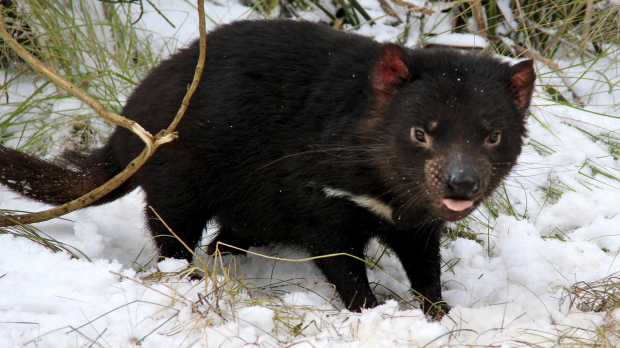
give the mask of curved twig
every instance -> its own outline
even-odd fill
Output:
[[[159,146],[171,141],[177,137],[174,130],[182,118],[197,87],[202,73],[206,56],[206,35],[204,15],[204,5],[203,1],[198,0],[200,39],[200,53],[195,75],[191,85],[175,118],[168,128],[153,136],[136,122],[111,112],[84,91],[46,67],[35,57],[18,43],[6,30],[4,19],[0,19],[0,37],[23,59],[36,71],[50,80],[56,85],[62,88],[91,107],[102,117],[120,126],[128,129],[138,136],[145,143],[146,147],[125,169],[103,185],[77,199],[57,207],[40,212],[20,215],[10,215],[0,216],[0,227],[10,226],[20,224],[27,224],[45,221],[61,216],[88,205],[115,189],[130,177],[153,155]],[[3,13],[3,7],[0,5],[0,13]]]

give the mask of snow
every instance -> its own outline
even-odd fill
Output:
[[[618,177],[620,166],[609,154],[609,146],[585,134],[618,136],[620,111],[611,106],[620,99],[620,89],[610,89],[601,75],[590,71],[569,61],[559,61],[559,65],[569,67],[561,77],[539,63],[539,88],[528,120],[529,138],[516,170],[498,192],[497,201],[510,201],[515,211],[500,211],[498,216],[482,207],[468,219],[470,232],[478,237],[447,240],[442,249],[444,298],[453,308],[441,321],[429,321],[419,309],[396,302],[393,294],[408,298],[406,277],[396,257],[384,255],[379,263],[382,269],[368,270],[371,282],[381,283],[375,290],[386,303],[358,314],[340,311],[326,300],[334,297],[333,289],[309,263],[264,258],[261,254],[296,260],[309,256],[300,251],[276,248],[250,249],[256,254],[208,261],[207,267],[221,271],[201,281],[189,276],[186,262],[167,260],[154,264],[155,249],[144,229],[143,196],[139,190],[110,204],[74,212],[60,219],[35,225],[39,230],[87,254],[93,260],[71,259],[65,252],[54,253],[29,240],[0,234],[0,347],[123,347],[140,345],[144,347],[423,347],[477,345],[516,346],[528,341],[551,347],[561,333],[592,339],[590,330],[606,322],[605,313],[582,312],[570,307],[565,291],[578,281],[591,282],[620,271],[620,216],[619,181],[601,173]],[[141,20],[145,40],[152,39],[157,52],[166,55],[197,36],[197,14],[191,2],[162,0],[153,2],[177,28],[170,26],[145,2],[145,12]],[[206,2],[208,16],[216,23],[257,15],[236,1]],[[569,79],[574,92],[588,105],[582,109],[554,103],[542,91],[542,85],[555,85],[569,101],[573,96],[561,79]],[[21,198],[3,188],[0,192],[0,208],[39,212],[47,206]],[[395,40],[399,32],[386,20],[373,26],[363,25],[358,32],[383,40]],[[603,59],[596,64],[615,85],[620,79],[618,67]],[[53,106],[54,115],[83,108],[80,103],[63,99]],[[453,33],[433,37],[434,43],[454,45]],[[35,86],[22,82],[15,94],[29,95]],[[441,18],[432,17],[426,25],[443,32]],[[378,258],[382,250],[376,242],[369,247],[368,255]],[[319,11],[303,12],[303,18],[325,19]],[[364,0],[364,6],[378,12],[377,2]],[[415,43],[419,35],[410,33],[408,45]],[[551,189],[562,190],[562,194],[549,194]],[[245,279],[245,287],[240,286],[237,278]],[[617,310],[610,317],[618,319]]]
[[[483,48],[488,47],[489,43],[482,37],[478,35],[473,34],[455,33],[446,32],[439,35],[432,37],[425,42],[428,44],[438,44],[446,45],[458,48]]]

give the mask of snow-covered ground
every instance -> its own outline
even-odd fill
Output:
[[[369,270],[370,281],[378,283],[376,291],[387,303],[360,313],[339,312],[327,301],[334,292],[309,262],[292,262],[270,259],[257,255],[220,260],[228,271],[217,278],[219,289],[213,288],[213,278],[203,281],[182,279],[167,273],[185,265],[170,259],[159,264],[160,274],[151,262],[143,272],[138,265],[146,265],[156,254],[144,229],[142,194],[138,191],[111,204],[70,213],[66,219],[36,224],[41,231],[86,253],[94,262],[70,258],[66,253],[54,253],[24,238],[0,234],[0,347],[125,347],[139,345],[146,347],[425,347],[473,345],[511,347],[528,343],[549,346],[562,334],[593,339],[595,327],[620,319],[620,312],[606,313],[583,312],[569,306],[565,290],[579,281],[591,282],[620,271],[620,197],[619,164],[610,154],[610,147],[600,139],[620,138],[620,110],[611,107],[620,102],[619,67],[602,58],[595,66],[574,66],[559,76],[540,63],[538,84],[569,85],[587,106],[578,108],[552,103],[539,87],[528,123],[530,138],[517,167],[497,196],[498,202],[510,203],[511,210],[500,211],[497,219],[483,207],[468,221],[470,235],[477,234],[477,240],[460,238],[446,242],[442,249],[444,297],[453,310],[439,322],[429,322],[419,309],[397,304],[390,292],[407,298],[406,279],[397,259],[388,255],[379,262],[384,271]],[[191,4],[179,1],[163,0],[154,3],[177,28],[172,28],[146,3],[141,25],[163,38],[173,37],[177,40],[156,39],[153,47],[167,53],[172,42],[181,44],[197,36],[197,13]],[[234,1],[207,2],[207,14],[215,23],[256,16],[251,10]],[[46,208],[0,188],[0,208],[36,212]],[[362,26],[359,32],[384,40],[395,40],[399,32],[394,27],[380,23],[374,26]],[[299,251],[261,248],[251,251],[295,260],[308,256]],[[360,1],[373,18],[382,14],[378,1]],[[302,17],[313,20],[325,19],[320,12],[307,12]],[[416,43],[419,31],[411,30],[408,45]],[[233,277],[245,277],[246,288],[239,288]],[[444,41],[453,46],[458,38],[449,35]],[[367,253],[376,254],[380,247],[372,245]],[[557,87],[570,99],[572,93]],[[560,66],[572,66],[571,62],[560,62]],[[8,109],[0,104],[0,115]],[[467,43],[476,37],[464,37]],[[442,43],[439,36],[432,43]]]

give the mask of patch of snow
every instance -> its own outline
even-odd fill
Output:
[[[446,32],[439,35],[430,38],[425,42],[428,44],[433,44],[449,46],[459,48],[484,48],[489,45],[488,41],[483,37],[478,35],[466,33],[454,33]]]
[[[574,98],[566,83],[587,105],[581,109],[554,103],[539,92],[527,123],[530,137],[516,169],[498,194],[515,208],[514,213],[502,212],[496,220],[484,207],[474,213],[469,224],[477,239],[455,239],[442,248],[444,298],[453,308],[440,322],[429,322],[420,310],[400,305],[389,296],[409,297],[406,278],[397,258],[385,254],[379,263],[382,268],[367,271],[379,297],[389,299],[383,305],[357,313],[339,311],[327,301],[335,296],[333,289],[309,262],[277,261],[253,254],[221,259],[250,283],[254,292],[273,290],[282,297],[261,303],[242,289],[235,293],[237,306],[233,311],[231,301],[204,297],[214,289],[210,281],[180,280],[170,276],[157,283],[140,278],[156,270],[150,262],[156,254],[150,238],[144,231],[143,197],[139,190],[110,204],[74,212],[61,219],[35,225],[47,234],[86,253],[94,260],[72,259],[65,253],[53,253],[34,242],[4,234],[0,234],[0,347],[82,347],[90,345],[160,347],[184,346],[207,347],[277,346],[316,347],[399,347],[479,345],[513,346],[515,342],[551,340],[567,326],[586,329],[572,334],[587,336],[587,330],[604,323],[604,314],[569,310],[568,300],[562,301],[566,288],[579,281],[590,282],[620,271],[620,227],[620,182],[609,176],[619,176],[620,166],[609,154],[609,145],[587,135],[611,134],[617,138],[620,114],[614,105],[620,98],[618,67],[601,60],[606,80],[593,68],[573,66],[562,76],[539,64],[539,91],[551,84],[567,98]],[[144,38],[156,34],[155,48],[165,56],[198,36],[196,11],[191,2],[160,0],[153,2],[176,27],[170,26],[146,1],[142,21]],[[212,23],[257,16],[237,1],[206,3]],[[21,198],[1,187],[0,208],[38,212],[49,207]],[[389,18],[373,26],[365,25],[358,32],[383,40],[395,40],[401,29],[388,26]],[[479,45],[486,41],[474,35],[443,34],[431,39],[452,45],[461,42]],[[303,252],[281,248],[252,248],[252,252],[292,259],[308,257]],[[27,98],[42,82],[33,77],[20,85],[17,92]],[[171,272],[187,266],[183,261],[165,260],[156,264],[160,271]],[[442,33],[441,13],[425,22]],[[299,336],[286,336],[283,322],[296,328]],[[52,111],[76,110],[79,105],[54,105]],[[367,251],[370,256],[380,253],[380,244],[372,243]],[[304,18],[324,18],[320,13],[304,12]],[[364,1],[370,11],[379,11],[375,2]],[[226,285],[225,273],[212,277]],[[550,195],[550,187],[564,192]],[[558,62],[563,66],[571,66],[572,62]],[[620,311],[611,313],[618,320]]]

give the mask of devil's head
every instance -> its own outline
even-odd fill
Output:
[[[375,105],[360,132],[372,135],[381,151],[376,151],[371,154],[387,187],[396,218],[405,218],[424,207],[431,218],[454,221],[464,218],[485,198],[489,196],[514,165],[521,150],[525,130],[525,117],[530,103],[535,81],[533,62],[528,60],[512,65],[487,56],[478,56],[445,49],[417,50],[406,50],[394,44],[388,44],[383,47],[371,77],[372,91]]]

